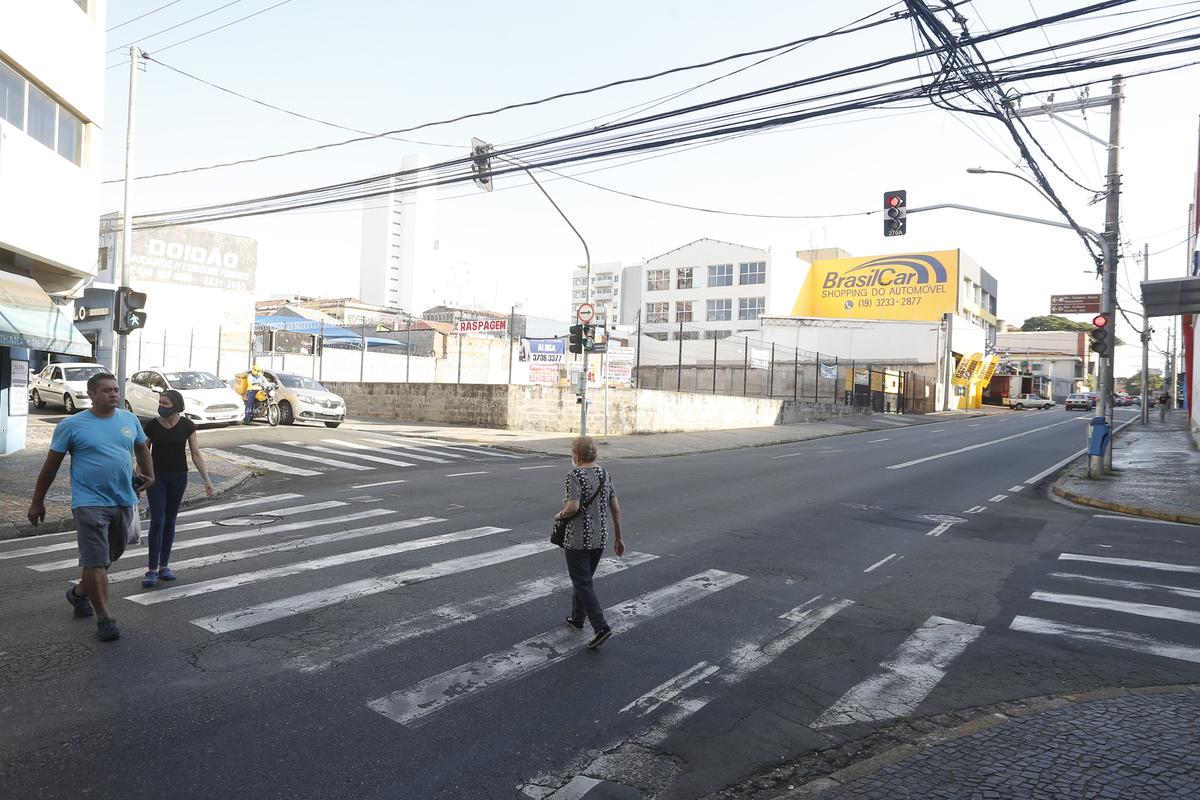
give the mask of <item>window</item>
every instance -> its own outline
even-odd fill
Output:
[[[81,121],[64,108],[58,107],[57,144],[57,153],[77,165],[81,164],[83,126]]]
[[[56,107],[53,101],[36,87],[29,85],[28,112],[28,123],[27,132],[31,137],[50,148],[55,149],[55,115]]]
[[[765,283],[766,269],[765,262],[750,262],[739,264],[739,285],[761,284]]]
[[[63,376],[61,369],[56,367],[53,371],[51,376],[51,380],[61,381]]]
[[[693,318],[692,301],[676,301],[676,322],[692,322]]]
[[[758,319],[765,311],[765,297],[758,297],[756,298],[739,298],[738,305],[738,319],[743,320],[747,320]]]
[[[669,289],[669,269],[647,270],[647,291],[659,291]]]
[[[727,338],[732,335],[732,331],[726,330],[706,330],[704,338],[708,340],[717,340]]]
[[[732,286],[732,264],[720,264],[707,266],[708,274],[708,287]]]
[[[685,331],[676,332],[676,333],[672,335],[672,338],[678,341],[685,340],[695,340],[699,339],[699,331]]]
[[[654,339],[658,341],[667,341],[669,334],[665,332],[654,332],[642,334],[649,338]]]
[[[677,272],[676,289],[689,289],[693,288],[693,276],[694,268],[689,267],[687,268],[678,268]]]
[[[732,303],[731,299],[706,300],[706,320],[711,321],[727,321],[731,319]]]
[[[5,120],[19,129],[24,130],[25,80],[5,64],[0,63],[0,118]]]
[[[669,322],[669,304],[665,302],[659,302],[655,303],[647,303],[646,308],[646,317],[644,321],[647,323],[665,323]]]

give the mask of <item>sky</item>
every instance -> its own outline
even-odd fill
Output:
[[[420,4],[367,0],[245,0],[164,33],[158,32],[226,4],[227,0],[111,0],[109,43],[102,163],[102,212],[121,208],[128,78],[123,47],[133,42],[172,67],[252,98],[348,128],[374,133],[481,111],[825,33],[881,10],[898,11],[904,4],[873,0],[826,3],[766,0],[565,4],[552,2]],[[1068,230],[950,210],[911,214],[904,239],[884,238],[879,214],[883,191],[906,189],[910,207],[954,202],[1062,222],[1057,210],[1031,186],[1005,175],[967,175],[967,167],[1023,172],[1020,156],[1002,123],[917,102],[824,118],[671,153],[652,153],[556,170],[615,191],[734,213],[706,213],[635,199],[543,172],[539,178],[588,243],[593,263],[620,261],[628,266],[704,237],[771,249],[775,268],[804,268],[792,255],[798,248],[839,247],[857,256],[960,248],[999,280],[999,317],[1013,324],[1049,312],[1049,295],[1100,292],[1096,271],[1078,237]],[[295,190],[392,172],[406,154],[424,152],[435,162],[465,156],[472,136],[501,145],[557,131],[584,129],[623,117],[654,100],[658,111],[757,89],[847,66],[913,52],[918,43],[911,21],[899,20],[844,37],[813,43],[694,89],[756,59],[747,59],[406,134],[421,143],[383,139],[246,165],[135,182],[134,215]],[[584,261],[579,240],[525,177],[503,176],[489,194],[469,184],[440,188],[432,211],[447,270],[443,283],[447,301],[502,310],[518,303],[529,314],[562,318],[570,296],[570,272]],[[1200,66],[1127,80],[1121,117],[1121,302],[1135,324],[1145,245],[1151,279],[1185,275],[1187,226],[1200,135]],[[134,175],[188,168],[342,140],[356,134],[253,104],[150,62],[137,78]],[[206,226],[259,241],[258,294],[356,295],[362,201],[343,206],[215,223]],[[988,61],[1166,15],[1200,11],[1200,3],[1139,0],[1117,10],[1140,13],[1048,26],[980,46]],[[1106,149],[1061,122],[1037,115],[1024,121],[1061,169],[1089,189],[1104,188]],[[974,0],[959,7],[975,35],[1081,6],[1086,0]],[[1042,159],[1043,170],[1079,225],[1102,231],[1105,206]],[[1071,101],[1077,94],[1064,83],[1100,78],[1091,95],[1107,95],[1107,71],[1013,83],[1006,90]],[[1104,139],[1110,126],[1107,109],[1064,113],[1063,117]],[[1155,321],[1150,366],[1162,368],[1168,319]],[[1140,365],[1140,347],[1118,348],[1117,375],[1130,374]],[[1126,73],[1200,58],[1189,54],[1125,67]],[[263,13],[186,43],[171,45],[259,11]],[[1118,318],[1118,337],[1136,344],[1138,333]],[[845,86],[882,79],[874,73],[839,84]],[[883,77],[913,71],[903,65]]]

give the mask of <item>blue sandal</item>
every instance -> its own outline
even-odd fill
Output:
[[[159,577],[158,573],[154,571],[148,571],[145,575],[142,581],[142,586],[145,588],[151,588],[155,586]]]
[[[158,576],[161,580],[168,581],[176,580],[176,574],[170,569],[165,567],[158,570]]]

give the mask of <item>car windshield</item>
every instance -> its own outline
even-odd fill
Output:
[[[298,375],[281,373],[276,376],[284,387],[295,389],[304,389],[322,391],[328,391],[320,383],[311,378]]]
[[[182,390],[193,390],[225,388],[225,384],[215,376],[210,373],[199,371],[163,373],[171,388]]]
[[[81,382],[86,381],[96,374],[111,374],[109,370],[99,365],[89,366],[66,368],[64,370],[66,381],[75,382]]]

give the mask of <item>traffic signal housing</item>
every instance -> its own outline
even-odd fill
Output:
[[[584,325],[582,333],[583,339],[582,343],[584,350],[589,352],[593,350],[596,342],[595,325]]]
[[[1111,313],[1102,313],[1095,316],[1092,321],[1093,327],[1089,334],[1091,342],[1090,350],[1102,357],[1108,357],[1113,351],[1112,317]]]
[[[115,298],[114,319],[114,330],[117,334],[126,335],[145,326],[147,315],[144,310],[148,298],[145,293],[137,292],[128,287],[120,287],[117,291]]]
[[[583,352],[584,332],[584,326],[578,324],[570,326],[569,349],[570,353],[580,354]]]
[[[907,210],[906,190],[891,191],[884,194],[884,235],[888,237],[905,235],[907,226],[906,218]]]

